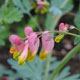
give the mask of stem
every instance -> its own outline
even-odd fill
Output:
[[[51,53],[50,54],[48,57],[46,65],[45,74],[44,72],[45,76],[44,74],[44,79],[42,80],[47,80],[48,74],[48,70],[50,65]]]
[[[33,20],[36,25],[36,27],[40,30],[38,31],[42,31],[41,27],[40,26],[31,14],[32,13],[28,13],[29,17]]]
[[[50,78],[50,80],[54,80],[57,75],[64,66],[66,64],[67,64],[68,61],[79,51],[80,51],[80,44],[78,45],[70,51],[67,55],[61,62],[54,72],[52,74]]]
[[[58,33],[68,35],[74,36],[80,38],[80,35],[75,34],[73,33],[67,32],[55,31],[48,31],[48,33]],[[37,32],[38,35],[44,34],[44,32]]]

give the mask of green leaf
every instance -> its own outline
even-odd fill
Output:
[[[16,8],[8,7],[10,8],[7,8],[3,9],[1,13],[0,14],[0,15],[3,14],[1,17],[1,20],[4,22],[9,24],[15,22],[19,22],[23,17],[22,13]]]
[[[74,22],[78,29],[80,29],[80,11],[79,9],[75,17]]]
[[[19,22],[22,18],[23,16],[21,12],[16,8],[8,8],[4,11],[4,15],[3,20],[5,23],[10,23],[8,24],[15,22]]]
[[[53,15],[57,15],[60,14],[61,15],[67,13],[71,10],[72,10],[73,6],[73,4],[72,0],[57,0],[59,1],[55,0],[51,0],[51,6],[49,10],[49,11],[53,12]]]
[[[70,75],[70,67],[68,66],[69,67],[65,67],[54,80],[78,80],[80,75],[80,74],[78,74]]]
[[[75,17],[74,22],[77,28],[80,29],[80,11],[79,9]],[[80,38],[75,37],[74,44],[79,44],[80,42]],[[80,31],[79,34],[80,36]]]
[[[20,9],[22,13],[29,13],[29,12],[32,8],[30,2],[32,1],[30,0],[12,0],[15,6]]]
[[[80,38],[76,37],[75,36],[74,43],[75,45],[80,43]]]
[[[0,40],[0,46],[4,46],[5,45],[5,41],[1,39]]]
[[[56,26],[56,25],[61,17],[61,15],[54,15],[53,17],[52,13],[48,13],[46,18],[45,27],[46,25],[46,30],[54,30]]]
[[[18,65],[17,60],[9,59],[8,58],[8,62],[14,70],[15,68],[17,72],[16,76],[17,75],[20,76],[20,77],[32,79],[37,80],[43,80],[43,76],[45,69],[46,65],[44,64],[46,64],[46,60],[44,61],[40,61],[38,56],[36,56],[34,61],[32,62],[26,62],[24,66],[20,66]],[[59,62],[55,60],[57,59],[55,58],[54,56],[52,60],[51,58],[51,63],[55,64],[53,63],[56,62],[54,61]],[[54,66],[55,66],[56,65],[54,65]]]

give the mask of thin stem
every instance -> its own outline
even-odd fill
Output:
[[[74,36],[80,38],[80,35],[75,34],[73,33],[67,32],[55,31],[48,31],[48,33],[58,33],[68,35]],[[44,34],[44,32],[37,32],[38,35]]]
[[[29,17],[33,20],[36,25],[36,27],[40,30],[38,31],[42,31],[41,27],[40,26],[31,14],[32,13],[28,13]]]
[[[52,74],[50,78],[50,80],[54,80],[57,75],[64,66],[66,64],[67,64],[70,59],[79,51],[80,51],[80,44],[78,45],[69,52],[65,58],[64,58],[56,69]]]
[[[51,53],[50,54],[48,57],[46,65],[45,74],[44,72],[45,76],[44,74],[44,79],[42,80],[47,80],[48,74],[48,70],[50,65]]]

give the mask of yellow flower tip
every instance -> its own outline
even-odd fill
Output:
[[[15,46],[11,47],[9,52],[11,53],[9,54],[12,54],[17,51],[15,47],[13,47]]]
[[[26,60],[30,62],[32,62],[35,58],[36,53],[35,55],[35,53],[31,53],[30,51],[30,49],[27,57]]]
[[[14,51],[13,58],[14,59],[18,59],[18,58],[20,54],[19,52],[18,54],[17,50],[15,53]]]
[[[28,56],[26,60],[30,62],[32,62],[34,60],[35,56],[30,56],[29,58]]]
[[[20,55],[18,62],[19,65],[22,66],[25,64],[25,59],[21,56]]]
[[[59,35],[55,38],[55,42],[58,43],[64,38],[64,35]]]
[[[43,51],[41,52],[40,52],[39,56],[40,60],[45,60],[48,56],[48,54]]]

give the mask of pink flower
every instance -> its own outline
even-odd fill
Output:
[[[27,37],[30,36],[30,35],[33,31],[31,27],[27,26],[24,30],[24,32]]]
[[[39,57],[41,60],[45,60],[48,56],[49,54],[52,50],[54,46],[54,41],[52,37],[51,37],[49,33],[45,34],[43,34],[42,37],[42,42],[43,50],[40,52]]]
[[[35,10],[36,14],[37,13],[39,12],[43,14],[44,13],[48,12],[49,3],[46,1],[37,1],[37,5],[38,5],[36,9]]]
[[[43,34],[42,37],[42,45],[44,50],[47,54],[50,53],[51,49],[52,50],[54,46],[54,41],[52,37],[51,37],[49,33],[45,34]]]
[[[40,6],[42,6],[46,4],[46,2],[44,1],[37,1],[37,4]]]
[[[34,55],[37,53],[39,46],[40,43],[39,38],[38,38],[36,33],[34,32],[29,36],[28,41],[28,42],[30,50],[33,54]]]
[[[60,23],[59,27],[59,31],[62,31],[67,32],[68,30],[68,24]]]
[[[25,45],[23,50],[19,58],[18,63],[20,65],[24,65],[25,63],[26,57],[27,59],[28,51],[28,41],[26,39],[25,44]]]
[[[16,48],[18,52],[19,50],[19,52],[23,50],[24,46],[24,42],[23,39],[16,35],[11,35],[9,36],[9,40]]]

